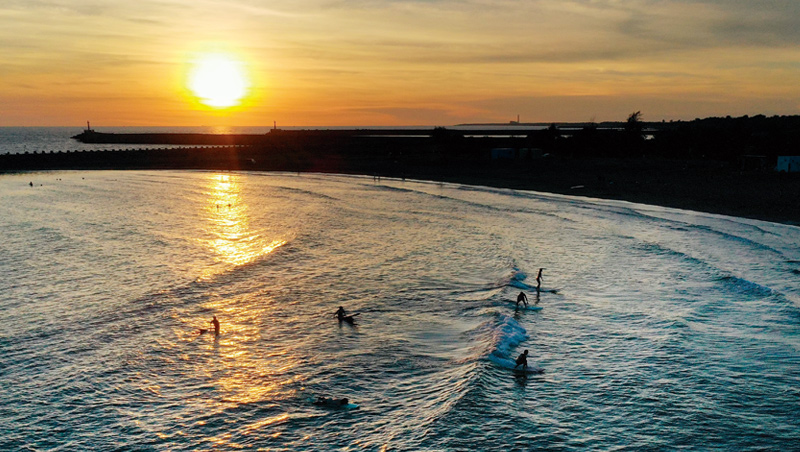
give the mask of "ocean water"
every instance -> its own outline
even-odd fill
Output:
[[[350,451],[669,450],[798,450],[800,434],[800,227],[619,202],[451,184],[310,174],[110,171],[0,174],[0,312],[0,381],[5,401],[0,417],[0,450],[195,451],[199,450]],[[319,407],[310,402],[317,396],[346,397],[360,408],[348,410]],[[507,368],[522,350],[530,350],[529,364],[543,373],[525,375]],[[333,314],[339,306],[358,314],[356,326],[338,323]],[[513,301],[521,290],[542,310],[516,310]],[[214,314],[221,322],[221,335],[204,332]],[[543,267],[543,290],[537,295],[534,279]]]

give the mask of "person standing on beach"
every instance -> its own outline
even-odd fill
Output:
[[[213,324],[214,328],[215,336],[219,336],[220,332],[220,325],[218,320],[215,315],[214,315],[212,320],[209,322]]]
[[[539,292],[541,288],[541,284],[543,280],[542,275],[543,268],[539,268],[539,270],[536,278],[537,284],[537,292]]]
[[[523,302],[526,307],[528,306],[527,296],[522,292],[520,292],[517,298],[516,302],[516,306],[518,309],[520,302]]]

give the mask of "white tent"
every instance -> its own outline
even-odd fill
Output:
[[[776,171],[781,172],[800,172],[800,156],[778,156],[777,162]]]

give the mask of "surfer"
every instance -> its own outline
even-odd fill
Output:
[[[517,298],[516,302],[516,306],[518,309],[520,302],[523,302],[526,307],[528,306],[527,296],[522,292],[520,292]]]
[[[213,324],[214,328],[215,336],[219,336],[220,332],[220,325],[218,320],[215,315],[214,315],[212,320],[209,322]]]
[[[536,278],[537,284],[537,292],[539,292],[541,287],[541,284],[543,280],[542,275],[543,268],[539,268],[539,270]]]
[[[527,362],[528,350],[526,350],[521,354],[520,354],[516,360],[516,364],[514,367],[514,369],[521,365],[523,366],[523,371],[527,371]]]
[[[344,407],[349,404],[349,400],[346,398],[338,399],[322,397],[317,397],[316,401],[313,402],[314,405],[332,407]]]
[[[336,311],[335,315],[339,321],[340,322],[344,321],[352,325],[355,325],[355,321],[354,317],[359,314],[358,313],[351,315],[347,315],[345,310],[341,305],[337,311]]]

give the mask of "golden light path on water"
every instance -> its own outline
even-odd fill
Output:
[[[272,240],[267,243],[258,231],[251,229],[247,204],[241,196],[241,184],[238,175],[224,174],[214,174],[209,179],[208,203],[206,207],[210,224],[208,232],[213,238],[207,241],[208,246],[215,252],[219,261],[235,266],[239,266],[252,262],[258,258],[270,253],[287,242],[281,239]],[[211,276],[214,272],[207,269],[201,280]]]
[[[201,402],[209,412],[221,412],[235,406],[284,398],[293,393],[292,386],[295,380],[290,371],[299,364],[299,359],[288,352],[258,353],[259,345],[270,340],[271,329],[264,330],[264,319],[272,317],[273,299],[267,291],[255,287],[252,292],[215,292],[208,295],[208,300],[201,305],[202,310],[185,313],[181,322],[208,331],[198,334],[198,329],[182,330],[179,334],[182,343],[198,341],[197,355],[190,353],[183,358],[193,363],[197,375],[203,375],[205,380],[213,383],[224,396],[221,400],[206,400]],[[287,243],[287,239],[268,237],[274,233],[252,224],[257,222],[251,215],[241,177],[235,174],[210,174],[205,182],[202,209],[206,224],[202,227],[203,237],[197,240],[215,259],[215,264],[200,271],[199,282],[209,281],[235,268],[252,263]],[[220,436],[207,438],[211,443],[226,447],[235,446],[231,437]],[[211,314],[216,315],[221,323],[221,334],[215,338],[209,322]],[[260,422],[265,425],[274,422],[282,422],[285,417],[278,416]],[[262,427],[254,424],[253,429]]]

